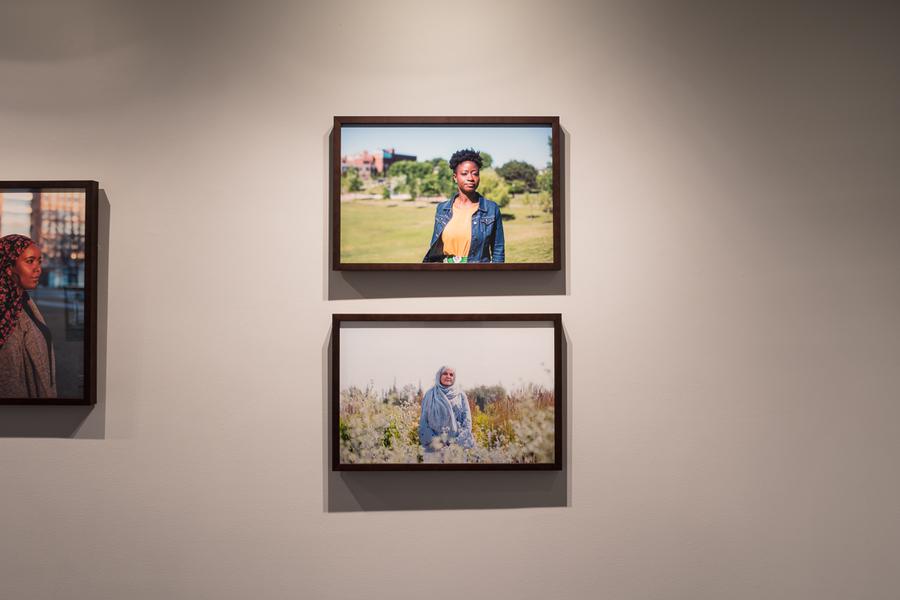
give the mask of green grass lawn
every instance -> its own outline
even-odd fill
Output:
[[[436,205],[392,200],[377,201],[350,201],[341,203],[341,262],[354,263],[419,263],[427,252],[433,229]],[[501,209],[504,219],[506,263],[528,263],[552,262],[552,215],[526,205],[515,196],[508,205]]]

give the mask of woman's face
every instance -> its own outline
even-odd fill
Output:
[[[12,267],[12,271],[14,279],[20,286],[26,290],[34,290],[38,285],[42,270],[42,254],[40,249],[36,245],[31,244],[22,252]]]
[[[454,179],[461,192],[468,193],[474,192],[477,188],[480,181],[479,168],[475,162],[471,161],[466,161],[458,165],[454,174]]]
[[[453,385],[455,381],[455,370],[451,368],[447,368],[442,371],[440,378],[441,385],[448,387]]]

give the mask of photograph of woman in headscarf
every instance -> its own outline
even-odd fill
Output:
[[[339,375],[333,385],[335,465],[483,465],[542,464],[555,463],[557,434],[556,341],[559,329],[553,318],[516,322],[464,317],[458,321],[446,321],[442,315],[422,315],[424,321],[358,321],[352,316],[335,316],[338,353],[332,358]]]
[[[457,384],[455,368],[443,365],[436,373],[434,386],[427,391],[423,397],[419,427],[419,441],[426,451],[436,451],[448,445],[455,444],[467,449],[476,446],[472,433],[472,416],[466,395]]]
[[[29,237],[13,234],[0,238],[0,398],[57,398],[55,358],[51,333],[40,311],[27,292],[37,288],[42,272],[42,251]]]

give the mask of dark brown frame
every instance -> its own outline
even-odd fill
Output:
[[[515,470],[538,471],[561,470],[563,466],[565,399],[563,385],[563,334],[561,313],[507,314],[332,314],[331,356],[330,449],[332,471],[482,471]],[[340,389],[340,331],[342,322],[424,322],[422,321],[455,323],[478,322],[552,322],[554,331],[554,463],[524,464],[341,464],[340,459],[339,439]]]
[[[561,181],[562,173],[559,116],[481,117],[410,116],[335,116],[331,139],[331,163],[330,194],[332,225],[332,251],[331,262],[333,270],[362,271],[429,271],[440,270],[463,271],[499,271],[560,270],[562,247],[561,240],[563,199],[561,193]],[[552,151],[553,177],[552,184],[553,206],[553,261],[548,263],[477,263],[455,264],[430,263],[341,263],[340,248],[340,218],[341,131],[344,124],[365,125],[424,126],[431,125],[461,126],[546,125],[552,128]]]
[[[84,396],[80,398],[0,398],[0,405],[95,405],[97,400],[97,270],[99,249],[98,244],[98,203],[99,185],[97,181],[89,180],[54,180],[50,181],[0,181],[0,191],[24,191],[66,189],[83,189],[85,193],[85,333],[84,344]]]

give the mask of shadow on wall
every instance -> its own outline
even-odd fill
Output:
[[[469,509],[547,507],[567,506],[566,469],[562,471],[530,472],[495,471],[461,472],[328,472],[327,499],[326,511],[333,512],[402,510]]]
[[[347,471],[335,472],[331,470],[330,442],[332,410],[331,395],[332,369],[332,348],[330,335],[323,347],[323,405],[324,427],[327,435],[323,436],[323,462],[325,505],[325,512],[413,510],[484,509],[548,507],[568,507],[571,490],[568,458],[571,448],[570,437],[568,395],[570,377],[568,349],[568,338],[564,333],[562,345],[562,396],[563,400],[562,427],[565,437],[563,447],[563,469],[559,471],[481,471],[365,472]]]
[[[97,404],[92,406],[0,406],[0,437],[28,437],[104,439],[106,420],[106,370],[107,338],[108,288],[110,204],[105,191],[100,188],[98,198],[98,257],[97,280]]]

